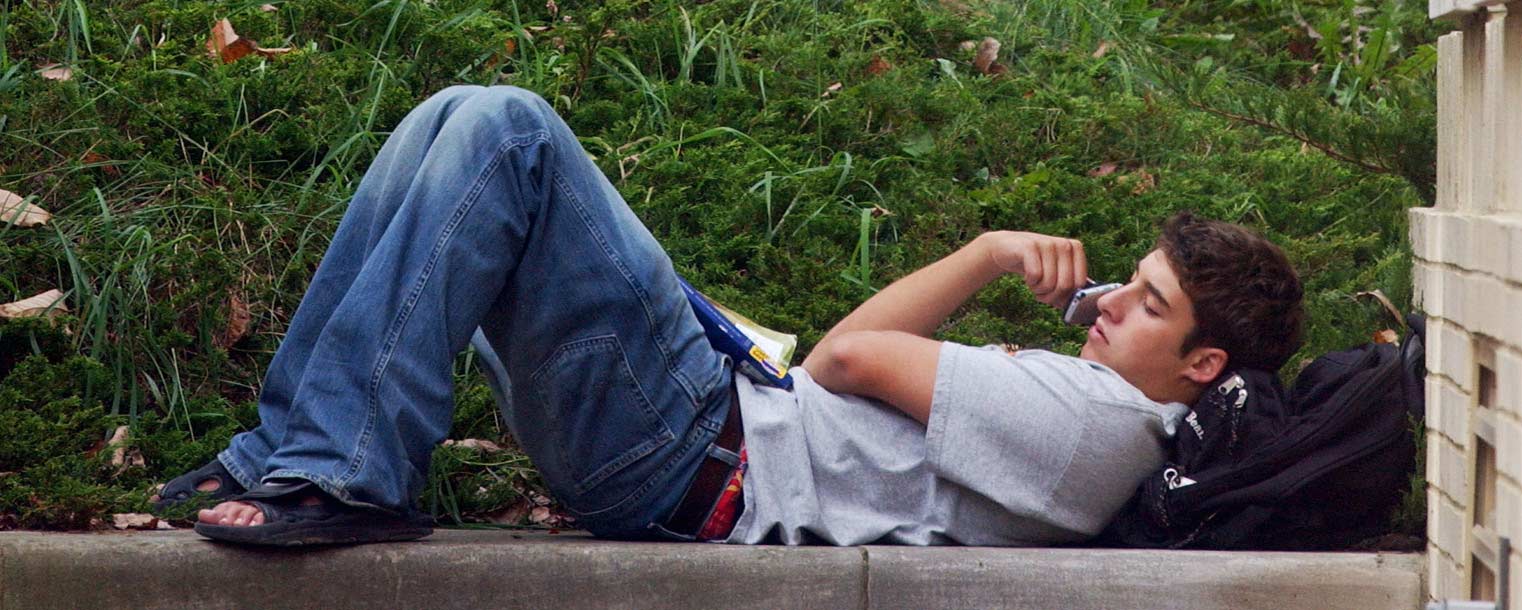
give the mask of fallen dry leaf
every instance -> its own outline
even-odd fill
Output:
[[[112,436],[106,441],[106,447],[113,448],[112,456],[110,461],[111,465],[120,466],[125,465],[125,454],[130,436],[130,427],[125,426],[119,426],[114,430]]]
[[[997,62],[998,55],[1002,44],[996,38],[986,37],[979,43],[977,54],[973,62],[974,67],[983,74],[992,74],[1001,73],[1005,70]]]
[[[549,508],[542,506],[532,508],[529,517],[530,523],[540,524],[550,519],[551,515],[551,512]]]
[[[866,71],[870,76],[879,76],[891,70],[892,64],[880,56],[874,56],[867,66]]]
[[[553,0],[547,0],[545,7],[550,13],[551,17],[554,17],[558,15],[559,9],[558,4]]]
[[[1377,344],[1398,344],[1399,340],[1398,334],[1393,329],[1383,329],[1373,333],[1373,342]]]
[[[15,318],[45,316],[51,317],[67,311],[66,304],[62,301],[64,294],[56,289],[52,289],[29,298],[0,305],[0,318]]]
[[[81,162],[88,165],[94,165],[99,166],[100,170],[109,175],[114,177],[120,175],[120,170],[114,165],[110,163],[110,159],[96,152],[91,151],[84,154],[81,159]]]
[[[72,72],[71,68],[63,67],[58,64],[48,64],[40,68],[38,74],[45,79],[57,81],[67,81],[72,79]]]
[[[231,63],[253,52],[257,46],[253,41],[238,36],[234,30],[229,20],[221,19],[214,24],[206,44],[209,54],[214,58],[220,59],[223,63]]]
[[[1088,175],[1092,177],[1104,177],[1112,174],[1117,170],[1118,166],[1116,163],[1104,163],[1094,169],[1089,171]]]
[[[246,335],[251,318],[250,312],[247,304],[237,296],[229,296],[227,326],[214,340],[214,345],[225,350],[235,344]]]
[[[520,524],[528,515],[534,506],[526,499],[522,499],[508,507],[496,512],[490,513],[486,515],[487,520],[494,523],[505,524]]]
[[[214,58],[220,59],[224,63],[230,63],[253,53],[269,58],[292,52],[293,48],[288,47],[276,48],[266,48],[258,46],[256,42],[250,39],[241,37],[235,32],[229,20],[223,19],[213,25],[210,36],[206,44],[209,54]]]
[[[7,223],[22,227],[31,227],[47,223],[51,218],[51,214],[34,204],[25,203],[25,199],[17,194],[4,190],[0,190],[0,219]]]
[[[114,529],[122,530],[129,529],[147,530],[154,529],[158,529],[159,519],[151,514],[141,513],[118,513],[112,515]]]
[[[1096,59],[1101,58],[1110,50],[1112,44],[1108,41],[1101,41],[1098,47],[1091,56]]]
[[[452,439],[443,441],[443,446],[459,446],[486,452],[498,452],[504,450],[496,443],[488,440],[478,439],[465,439],[457,441]]]
[[[959,45],[959,49],[965,52],[971,52],[976,50],[977,46],[977,41],[971,40],[963,40]]]
[[[844,86],[839,82],[835,82],[827,87],[820,97],[827,97],[836,92],[840,90]]]
[[[274,12],[278,10],[278,8],[271,4],[264,4],[259,7],[262,12]]]
[[[1156,185],[1156,179],[1154,175],[1144,170],[1139,170],[1125,177],[1124,183],[1132,183],[1131,193],[1134,195],[1140,195],[1154,189]]]

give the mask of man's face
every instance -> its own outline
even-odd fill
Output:
[[[1090,328],[1088,338],[1080,353],[1080,357],[1106,365],[1155,400],[1172,397],[1177,387],[1189,385],[1183,377],[1189,368],[1189,354],[1181,355],[1180,349],[1185,338],[1195,326],[1192,303],[1182,289],[1177,276],[1161,250],[1153,250],[1138,263],[1135,273],[1124,287],[1101,296],[1098,303],[1101,314],[1097,323]]]

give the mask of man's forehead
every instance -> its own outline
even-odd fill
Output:
[[[1151,283],[1171,302],[1179,302],[1186,297],[1179,282],[1177,275],[1163,252],[1159,249],[1154,249],[1138,262],[1137,268],[1139,276]]]

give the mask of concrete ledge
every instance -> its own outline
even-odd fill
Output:
[[[1136,608],[1269,610],[1417,609],[1423,600],[1422,554],[1317,554],[1120,551],[1111,550],[867,547],[756,547],[600,541],[578,534],[441,530],[423,541],[299,551],[246,549],[215,544],[187,531],[68,534],[27,532],[0,533],[0,610],[240,608],[725,608]]]

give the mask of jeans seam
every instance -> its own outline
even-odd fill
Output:
[[[548,141],[548,132],[541,130],[528,135],[505,138],[468,192],[457,205],[434,245],[387,336],[377,360],[367,392],[367,417],[349,469],[336,480],[335,486],[344,487],[361,471],[367,457],[367,451],[378,417],[378,393],[396,344],[405,328],[417,301],[430,278],[440,256],[450,242],[459,224],[474,206],[488,181],[496,174],[506,153],[513,149]]]
[[[591,220],[590,216],[580,200],[565,182],[563,176],[556,171],[553,178],[557,187],[572,205],[583,224],[606,257],[614,266],[634,293],[644,313],[657,349],[660,352],[665,370],[682,386],[694,408],[701,404],[701,397],[692,383],[679,369],[667,348],[667,340],[661,330],[649,301],[648,294],[608,244],[602,233]]]

